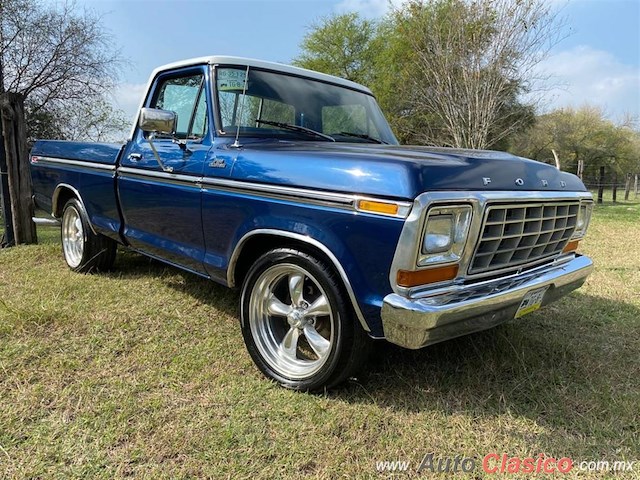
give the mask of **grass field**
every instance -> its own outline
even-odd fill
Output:
[[[238,294],[204,280],[127,252],[120,252],[115,272],[98,275],[75,275],[64,266],[55,229],[40,229],[41,245],[0,250],[0,478],[324,478],[383,478],[391,474],[376,473],[376,461],[409,460],[409,471],[393,478],[431,478],[429,471],[415,472],[426,453],[435,453],[435,457],[474,456],[479,467],[469,478],[489,478],[479,468],[485,454],[569,456],[574,460],[638,461],[633,472],[618,474],[615,478],[639,478],[640,470],[640,203],[597,206],[587,240],[580,249],[595,260],[597,269],[580,291],[534,314],[489,331],[414,352],[380,343],[362,377],[319,397],[287,391],[263,379],[244,350],[238,324]],[[566,477],[610,477],[610,472],[584,474],[575,467]]]

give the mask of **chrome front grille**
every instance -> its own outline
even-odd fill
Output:
[[[486,208],[479,242],[476,247],[469,269],[469,274],[476,274],[506,269],[537,262],[560,254],[574,232],[579,208],[579,202],[550,202],[536,203],[532,202],[506,205],[491,205]]]

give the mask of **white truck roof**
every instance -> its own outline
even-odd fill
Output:
[[[350,88],[360,90],[370,94],[372,93],[367,87],[351,81],[338,77],[302,68],[284,64],[243,57],[214,55],[183,60],[158,67],[152,73],[150,81],[159,73],[163,71],[173,69],[195,65],[209,64],[210,65],[237,65],[268,69],[307,77],[346,86]]]

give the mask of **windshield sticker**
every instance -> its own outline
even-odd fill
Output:
[[[228,69],[219,69],[217,73],[217,87],[219,91],[240,91],[244,90],[245,86],[246,70]]]

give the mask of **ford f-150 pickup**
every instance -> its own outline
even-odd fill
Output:
[[[369,89],[351,81],[295,67],[242,58],[215,56],[183,61],[153,71],[134,126],[125,145],[42,140],[35,143],[30,156],[36,206],[60,220],[63,257],[70,268],[81,273],[112,268],[118,244],[231,287],[240,287],[240,326],[248,351],[261,372],[288,388],[310,391],[336,386],[363,365],[373,339],[384,339],[412,350],[485,329],[533,311],[581,286],[592,269],[592,261],[576,252],[590,220],[592,197],[578,178],[548,165],[499,152],[400,146]]]

